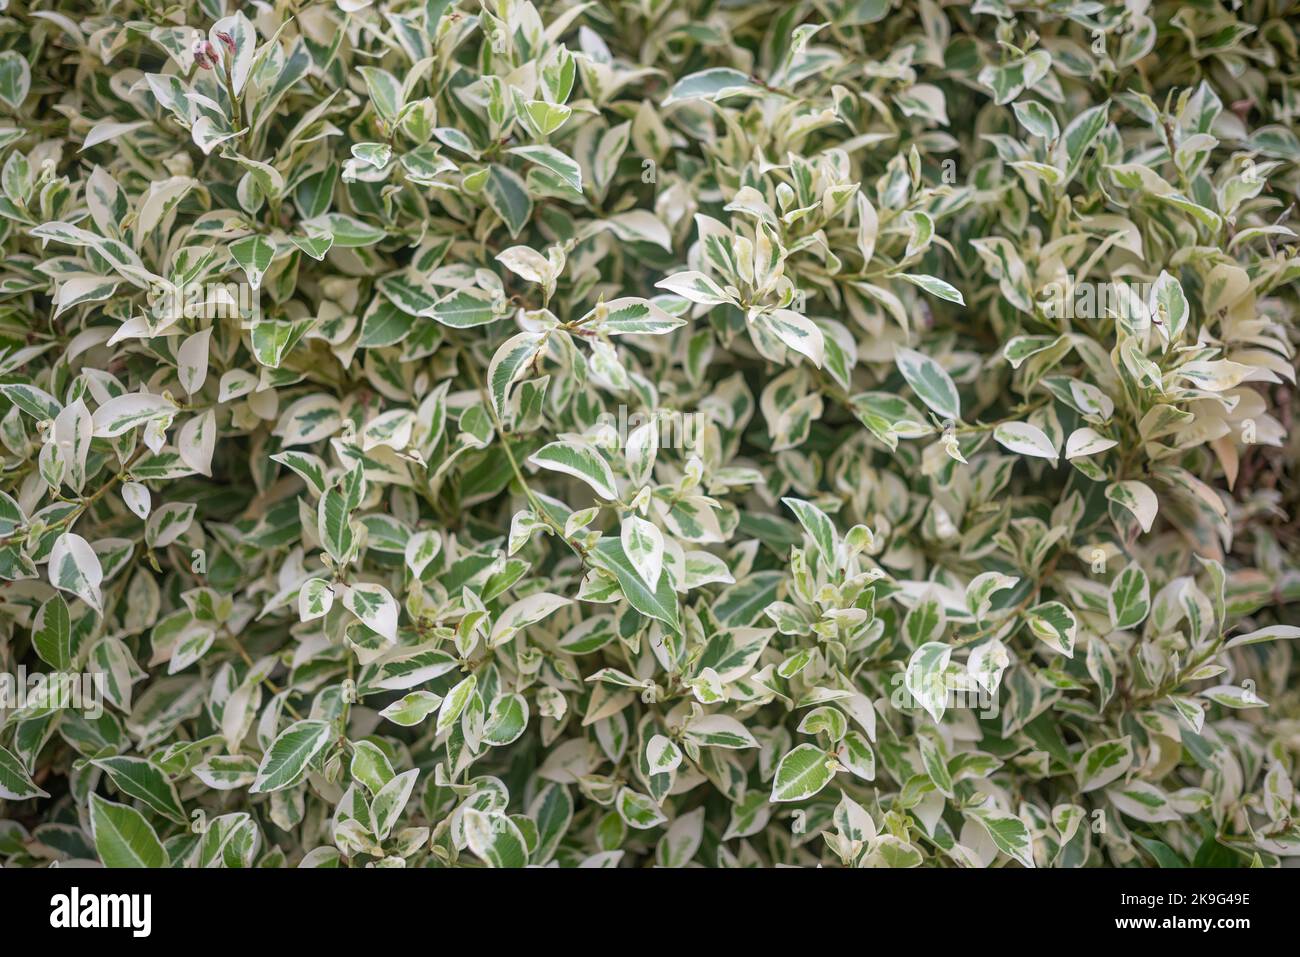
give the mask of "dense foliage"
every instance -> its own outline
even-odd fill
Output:
[[[1266,865],[1300,852],[1295,785],[1300,744],[1295,485],[1296,196],[1300,189],[1300,14],[1290,1],[801,0],[183,2],[8,2],[0,16],[0,580],[0,861],[10,867],[97,859],[110,866],[774,866]],[[53,692],[76,681],[88,694],[74,707]]]

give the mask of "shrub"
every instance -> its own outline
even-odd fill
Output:
[[[1300,847],[1293,783],[1297,764],[1296,617],[1294,398],[1297,142],[1296,22],[1278,0],[1233,4],[838,0],[792,3],[349,2],[239,5],[123,3],[10,6],[4,19],[0,317],[0,646],[7,697],[0,715],[0,859],[13,866],[95,858],[110,866],[802,865],[895,866],[1274,865]]]

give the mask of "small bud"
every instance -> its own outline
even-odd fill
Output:
[[[196,39],[192,45],[192,51],[196,64],[202,69],[211,69],[219,61],[216,49],[209,41],[202,39]]]
[[[232,36],[227,32],[222,31],[217,33],[217,37],[222,44],[226,47],[229,52],[233,54],[236,50],[236,45]]]

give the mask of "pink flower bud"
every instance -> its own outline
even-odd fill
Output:
[[[222,31],[217,33],[217,37],[230,53],[236,52],[236,44],[230,33]]]
[[[218,55],[216,49],[208,40],[196,39],[192,45],[191,50],[196,64],[203,69],[211,69],[218,61]]]

